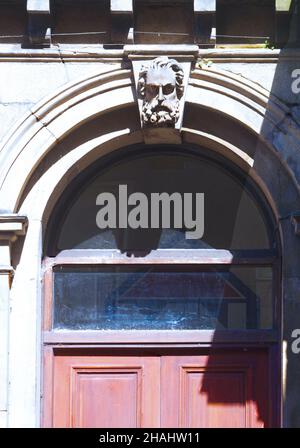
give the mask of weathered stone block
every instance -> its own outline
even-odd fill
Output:
[[[27,0],[28,26],[28,42],[30,46],[38,46],[49,47],[51,44],[50,14],[50,0]]]
[[[134,13],[135,21],[135,44],[190,44],[194,43],[194,14],[192,2],[168,2],[154,3],[143,0],[135,3],[135,9]]]
[[[207,48],[207,46],[214,46],[216,39],[216,27],[215,23],[216,1],[214,0],[194,0],[195,26],[195,41],[200,44],[205,44]]]
[[[111,20],[111,42],[115,44],[122,44],[129,43],[133,42],[133,0],[111,0],[110,5],[110,11],[112,15]]]

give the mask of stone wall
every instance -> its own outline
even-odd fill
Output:
[[[264,48],[210,48],[192,45],[202,39],[214,47],[210,32],[214,29],[215,2],[179,2],[173,12],[172,25],[187,7],[181,29],[184,45],[180,45],[180,35],[162,39],[157,46],[148,34],[138,36],[140,45],[128,44],[130,27],[140,32],[151,30],[151,22],[158,13],[148,14],[145,2],[103,2],[103,23],[91,20],[87,12],[87,21],[95,32],[109,24],[109,48],[104,41],[98,45],[98,37],[58,36],[74,29],[84,32],[85,23],[80,24],[80,5],[67,14],[68,2],[57,1],[57,18],[51,16],[44,32],[37,33],[37,24],[48,16],[47,1],[43,2],[44,11],[35,10],[35,2],[29,2],[28,15],[33,16],[31,40],[12,38],[0,44],[0,210],[4,218],[0,220],[1,252],[4,262],[0,261],[1,283],[0,319],[4,344],[0,345],[0,390],[5,391],[0,397],[1,426],[40,426],[41,337],[42,279],[41,266],[43,235],[53,205],[65,187],[78,173],[102,155],[127,145],[145,142],[140,127],[132,61],[157,55],[166,55],[192,61],[192,70],[188,82],[185,111],[180,136],[183,143],[201,145],[218,152],[246,168],[267,197],[276,217],[283,248],[282,297],[283,319],[283,369],[283,425],[300,427],[300,356],[291,352],[292,331],[300,326],[300,239],[290,219],[300,208],[300,89],[297,80],[300,75],[300,54],[297,48],[268,49]],[[25,16],[24,1],[15,2],[17,14],[6,23],[0,13],[3,32],[23,34],[22,27],[28,26],[29,17]],[[190,14],[197,23],[208,23],[209,34],[200,38],[196,32],[191,40]],[[289,14],[291,2],[278,2],[278,14]],[[163,17],[158,25],[169,33],[174,28]],[[291,44],[295,42],[295,26],[291,32]],[[8,4],[0,1],[0,10],[4,11]],[[146,2],[154,7],[158,9],[158,2]],[[226,33],[232,32],[223,20]],[[51,28],[52,44],[46,29]],[[114,27],[122,32],[113,33]],[[14,267],[14,280],[10,281]],[[272,2],[265,2],[269,9]]]

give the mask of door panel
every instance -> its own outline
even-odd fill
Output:
[[[117,427],[131,428],[146,427],[158,427],[160,423],[160,359],[156,357],[116,357],[82,356],[55,356],[54,363],[54,377],[53,390],[54,394],[53,413],[53,427],[71,427],[75,428],[94,427],[112,428]]]
[[[202,354],[168,355],[134,356],[134,352],[128,356],[104,356],[97,354],[76,356],[71,350],[66,354],[53,354],[46,375],[52,375],[52,382],[46,382],[46,407],[52,405],[52,418],[49,424],[55,427],[65,427],[82,428],[89,427],[112,428],[120,427],[127,428],[151,427],[174,428],[203,428],[224,427],[243,428],[270,427],[272,405],[268,350],[248,349],[224,350],[202,352]],[[50,414],[47,408],[45,414]]]
[[[195,356],[170,356],[162,358],[162,427],[207,428],[227,427],[234,428],[268,427],[269,422],[267,408],[271,404],[269,400],[267,354],[260,352],[246,351],[248,352],[232,352]]]

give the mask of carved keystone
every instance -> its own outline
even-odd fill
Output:
[[[182,66],[174,59],[170,59],[164,56],[161,56],[142,66],[139,74],[138,91],[138,96],[143,99],[143,104],[141,118],[144,127],[174,127],[178,121],[180,112],[180,101],[183,96],[184,90],[183,79],[184,81],[184,74]]]
[[[181,130],[183,119],[186,92],[192,64],[198,56],[198,46],[181,46],[175,50],[170,46],[150,46],[150,48],[136,48],[133,46],[125,46],[125,50],[128,54],[128,58],[132,61],[141,125],[145,144],[162,144],[164,143],[181,144]],[[163,51],[170,56],[162,55]]]

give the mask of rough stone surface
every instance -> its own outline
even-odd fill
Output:
[[[61,62],[53,63],[20,63],[16,62],[10,63],[0,63],[1,75],[2,83],[0,87],[0,142],[15,123],[24,116],[26,112],[30,112],[31,108],[46,96],[54,92],[60,87],[77,78],[80,78],[98,70],[100,73],[102,68],[106,69],[109,64],[93,63],[65,63]]]

